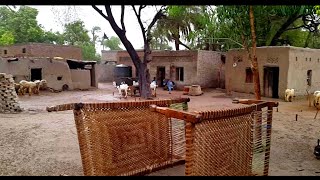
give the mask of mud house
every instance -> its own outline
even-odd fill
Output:
[[[187,50],[175,51],[158,51],[154,50],[152,53],[152,61],[148,65],[149,70],[151,78],[156,77],[158,84],[161,86],[164,79],[172,79],[180,90],[186,85],[191,85],[196,84],[205,87],[224,88],[225,83],[224,76],[225,78],[224,71],[225,56],[223,52],[209,51],[191,51]],[[114,55],[114,51],[102,51],[102,59],[110,57],[114,57],[108,61],[114,61],[118,64],[124,64],[132,67],[132,71],[133,77],[137,77],[137,72],[127,51],[118,51],[116,56]],[[143,56],[143,50],[139,50],[138,55],[142,58]],[[111,54],[109,57],[109,52]]]
[[[69,90],[76,89],[88,89],[92,87],[97,87],[96,70],[96,61],[85,61],[77,59],[73,59],[72,57],[82,58],[81,49],[76,47],[46,44],[43,44],[42,51],[41,50],[41,43],[12,46],[1,47],[2,57],[0,60],[0,72],[12,74],[16,83],[24,79],[33,81],[37,79],[46,79],[48,83],[48,87],[58,90],[69,89]],[[23,56],[18,51],[20,48],[20,52],[26,52]]]
[[[261,92],[263,96],[275,98],[284,98],[284,93],[287,88],[294,88],[296,97],[305,95],[307,89],[311,92],[316,90],[320,90],[320,64],[319,60],[320,56],[320,50],[316,49],[302,48],[287,46],[275,46],[273,47],[259,47],[256,51],[259,67]],[[245,51],[242,49],[232,49],[227,52],[226,58],[226,88],[227,92],[233,91],[249,93],[254,93],[253,76],[252,72],[250,68],[251,64],[247,58]]]

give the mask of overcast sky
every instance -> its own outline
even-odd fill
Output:
[[[108,21],[106,20],[90,6],[72,6],[71,13],[75,17],[71,17],[71,21],[77,17],[83,21],[86,27],[89,31],[95,26],[101,27],[100,37],[102,37],[104,32],[108,37],[112,36],[116,36]],[[38,9],[39,13],[37,18],[39,23],[47,30],[62,31],[62,26],[59,22],[58,15],[62,15],[67,6],[57,6],[59,5],[51,6],[45,6],[40,5],[31,7]],[[126,33],[128,38],[131,42],[135,48],[139,48],[139,49],[143,46],[142,35],[140,28],[134,13],[131,6],[126,6],[125,17]],[[155,7],[151,7],[142,11],[143,16],[143,20],[147,23],[151,21],[156,11]],[[112,11],[118,24],[120,24],[120,6],[112,6]],[[101,54],[102,46],[101,47],[97,47],[97,51]],[[97,6],[105,12],[104,6]],[[60,16],[60,17],[63,22],[65,16]],[[93,36],[89,33],[90,37]],[[53,12],[59,12],[57,13]]]

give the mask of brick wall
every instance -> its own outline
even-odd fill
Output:
[[[110,51],[102,50],[101,53],[101,62],[110,61],[117,61],[118,53],[118,51]]]
[[[165,67],[165,78],[167,79],[171,78],[177,85],[178,89],[182,89],[186,85],[200,84],[203,87],[219,87],[224,88],[225,79],[224,70],[224,65],[221,60],[221,52],[207,51],[195,51],[184,50],[180,51],[152,51],[152,61],[148,64],[151,80],[153,77],[157,77],[157,71],[158,67]],[[119,51],[117,55],[117,64],[124,64],[128,66],[132,66],[132,73],[133,77],[136,77],[136,70],[130,57],[127,51]],[[184,75],[183,81],[179,81],[176,77],[176,68],[180,68],[178,67],[183,67]],[[138,51],[138,54],[142,59],[143,55],[143,51]],[[158,79],[158,84],[160,83],[160,79]]]
[[[149,67],[150,73],[151,78],[156,77],[157,77],[157,71],[158,67],[165,67],[165,78],[174,81],[178,89],[183,89],[183,86],[188,85],[195,84],[197,81],[196,72],[197,74],[197,51],[155,51],[152,55],[153,57],[152,62],[149,63]],[[183,67],[183,81],[179,81],[179,79],[176,79],[176,68],[180,68],[178,67]],[[160,83],[160,80],[157,82]]]
[[[73,46],[58,45],[41,43],[31,43],[27,44],[21,44],[10,46],[6,46],[0,47],[0,56],[4,57],[9,56],[9,57],[14,56],[18,56],[37,57],[54,57],[58,56],[63,58],[78,59],[82,59],[82,52],[81,48]],[[25,53],[24,54],[23,49],[25,49]],[[5,53],[6,50],[6,55]]]
[[[115,64],[109,63],[105,64],[99,64],[97,65],[97,69],[98,73],[97,71],[98,82],[111,82],[115,79],[113,79],[114,73]]]
[[[18,56],[32,56],[28,44],[24,44],[22,45],[5,46],[0,47],[0,55],[1,57],[5,57],[9,56],[7,57]],[[23,48],[24,49],[26,50],[24,54],[23,52]]]
[[[199,51],[198,53],[197,70],[197,74],[198,84],[202,87],[225,88],[224,87],[225,82],[224,79],[224,64],[221,59],[222,54],[221,52],[209,51]]]

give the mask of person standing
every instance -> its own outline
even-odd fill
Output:
[[[171,92],[173,89],[173,82],[169,79],[167,83],[167,87],[168,87],[169,94],[171,94]]]
[[[156,84],[157,84],[156,77],[154,77],[152,82]]]

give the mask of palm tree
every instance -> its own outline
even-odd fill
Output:
[[[165,37],[170,41],[174,41],[176,50],[180,50],[179,45],[181,45],[188,49],[190,49],[190,47],[182,42],[180,39],[181,39],[180,32],[182,36],[182,37],[186,38],[189,34],[193,30],[198,28],[199,23],[198,23],[200,15],[201,17],[202,15],[201,13],[202,7],[198,6],[168,6],[167,9],[167,13],[165,17],[159,20],[157,24],[156,29],[159,33],[160,31],[159,36],[163,36]]]

